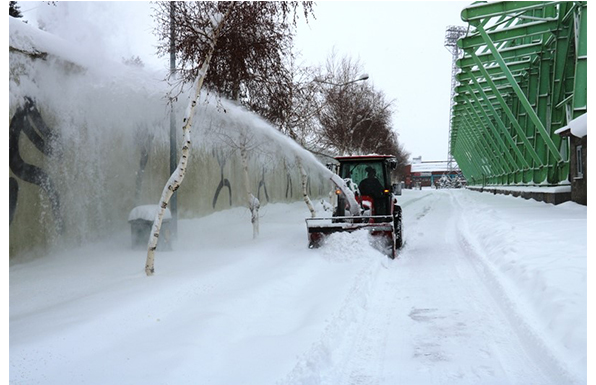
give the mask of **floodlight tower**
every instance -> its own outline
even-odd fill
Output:
[[[457,80],[456,76],[459,71],[457,65],[457,61],[461,56],[463,52],[457,45],[457,40],[463,36],[465,36],[467,32],[467,27],[461,26],[448,26],[446,30],[444,45],[452,55],[451,87],[449,126],[448,149],[448,167],[449,171],[453,170],[454,159],[451,153],[451,139],[452,119],[453,107],[454,105],[455,89],[457,85]]]

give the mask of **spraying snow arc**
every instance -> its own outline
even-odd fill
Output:
[[[116,234],[129,232],[128,215],[134,207],[158,203],[168,178],[169,109],[166,96],[170,90],[160,73],[105,60],[98,66],[79,56],[76,46],[18,20],[10,19],[10,75],[9,110],[11,118],[10,207],[10,259],[26,254],[43,255],[52,247],[70,247],[98,240]],[[296,157],[300,158],[309,178],[309,189],[313,197],[324,196],[331,189],[330,172],[312,155],[261,118],[232,103],[211,95],[202,95],[196,103],[189,156],[197,160],[188,164],[183,185],[177,191],[180,218],[200,217],[233,206],[246,206],[246,184],[240,152],[228,143],[237,142],[242,132],[249,133],[253,142],[261,144],[245,155],[250,189],[262,207],[270,202],[291,201],[303,195],[298,181],[301,173],[296,164]],[[192,91],[185,89],[171,110],[181,122]],[[230,199],[221,199],[220,185],[224,180]],[[305,218],[309,212],[305,205]],[[43,135],[33,133],[32,128]]]

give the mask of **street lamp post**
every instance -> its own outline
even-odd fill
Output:
[[[368,74],[362,74],[362,75],[355,79],[341,84],[331,82],[315,78],[314,81],[318,83],[328,84],[330,85],[342,87],[359,81],[364,81],[370,78]]]
[[[170,174],[172,174],[176,171],[178,162],[177,157],[176,124],[174,112],[173,100],[170,100]],[[175,28],[174,24],[175,12],[175,2],[171,1],[170,4],[170,75],[173,79],[176,70],[175,65]],[[177,202],[177,194],[175,191],[170,200],[170,209],[172,217],[171,222],[171,232],[173,239],[177,239],[177,221],[178,217]]]

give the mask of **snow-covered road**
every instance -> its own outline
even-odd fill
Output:
[[[524,316],[504,292],[497,277],[483,261],[483,256],[472,246],[476,241],[468,227],[466,206],[461,200],[459,191],[445,190],[421,192],[416,197],[410,196],[403,203],[406,238],[406,244],[398,261],[383,263],[376,275],[362,307],[363,313],[338,348],[330,365],[317,365],[319,354],[308,358],[310,367],[318,367],[314,383],[337,384],[566,384],[577,380],[545,346],[546,342],[529,329]],[[290,383],[307,383],[301,379]]]
[[[388,329],[384,351],[378,356],[366,359],[384,361],[383,371],[367,372],[365,363],[359,363],[355,379],[340,383],[427,384],[541,384],[558,383],[545,367],[530,359],[507,315],[512,309],[501,306],[483,272],[483,267],[469,245],[468,236],[463,230],[461,215],[465,212],[449,190],[436,193],[429,193],[414,201],[406,202],[404,209],[410,213],[406,218],[407,244],[398,263],[391,264],[391,270],[382,270],[377,284],[378,292],[372,295],[376,300],[366,316],[375,324],[383,324]],[[365,319],[362,332],[366,334],[369,320]],[[364,374],[364,381],[356,380]],[[532,351],[535,346],[527,346]]]
[[[304,204],[271,204],[264,207],[260,239],[252,240],[248,211],[236,208],[200,219],[180,222],[181,236],[176,251],[156,255],[156,276],[148,278],[143,275],[144,252],[127,250],[128,233],[111,242],[53,255],[36,261],[10,266],[10,381],[15,384],[113,383],[140,384],[502,384],[586,384],[586,254],[587,209],[572,202],[557,206],[517,198],[457,190],[406,191],[400,199],[404,214],[405,245],[397,260],[390,260],[368,245],[366,233],[335,234],[322,249],[307,250],[304,218],[309,214]]]

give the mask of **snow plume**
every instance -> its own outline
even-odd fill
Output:
[[[325,175],[331,174],[327,168],[311,153],[287,136],[283,134],[263,118],[250,112],[232,101],[221,99],[211,94],[205,97],[204,104],[210,108],[217,105],[217,110],[221,112],[218,121],[199,127],[204,131],[199,134],[205,137],[201,139],[212,145],[224,142],[231,143],[250,142],[248,146],[256,148],[260,154],[274,154],[279,157],[284,158],[292,164],[297,155],[309,166],[316,169],[318,173]]]
[[[111,61],[119,62],[124,58],[128,59],[132,56],[139,56],[143,62],[155,60],[150,54],[155,52],[155,47],[149,47],[148,41],[153,39],[150,30],[143,31],[146,35],[144,41],[134,41],[134,36],[141,36],[130,32],[134,29],[147,28],[151,25],[149,12],[141,12],[142,8],[128,2],[118,2],[118,14],[113,13],[116,8],[108,2],[95,1],[89,2],[68,1],[51,4],[40,2],[34,10],[35,14],[31,16],[34,20],[29,21],[33,25],[37,24],[40,29],[65,40],[76,50],[80,52],[82,59],[89,63]]]
[[[169,114],[168,95],[172,88],[164,79],[166,74],[126,65],[106,58],[95,61],[81,53],[81,47],[10,17],[10,68],[9,111],[11,118],[25,107],[25,100],[33,100],[33,106],[54,136],[54,142],[62,148],[60,159],[51,159],[40,152],[20,128],[13,131],[21,138],[18,151],[26,164],[40,158],[38,165],[47,174],[62,205],[59,219],[46,206],[47,199],[37,186],[25,184],[22,177],[15,175],[19,190],[16,200],[14,219],[11,223],[11,257],[31,245],[45,247],[69,239],[78,244],[103,237],[126,227],[128,214],[135,206],[158,203],[163,186],[169,175]],[[330,191],[329,171],[309,153],[266,121],[235,104],[211,94],[201,96],[193,124],[191,159],[184,185],[177,191],[180,215],[186,217],[202,216],[232,206],[246,206],[244,182],[240,174],[240,148],[245,145],[253,194],[263,206],[271,200],[284,201],[301,199],[300,172],[295,163],[298,155],[309,175],[310,190],[316,198]],[[173,104],[178,128],[177,141],[181,140],[182,118],[190,96],[188,85]],[[230,198],[217,200],[218,185],[226,179]],[[65,224],[66,238],[56,234],[54,229],[59,221]]]

